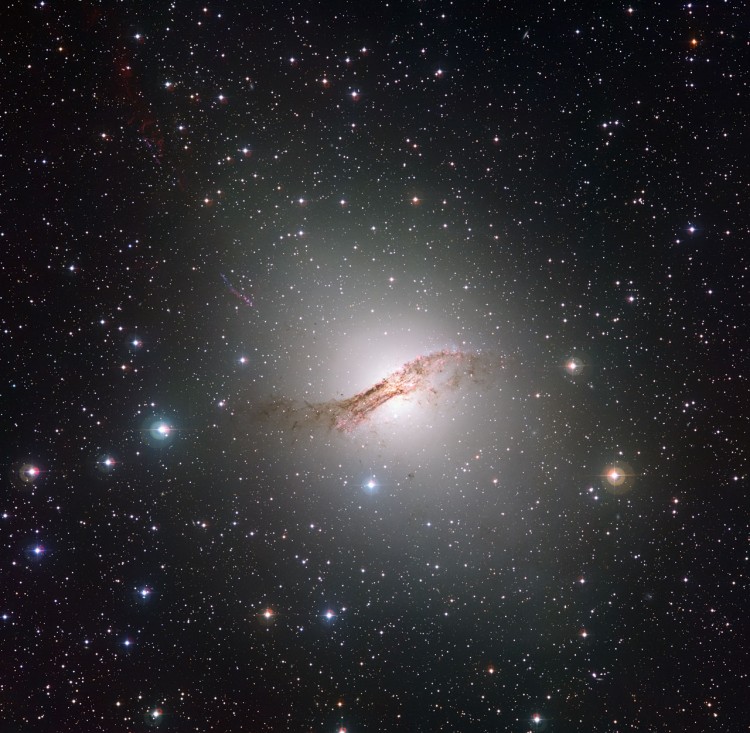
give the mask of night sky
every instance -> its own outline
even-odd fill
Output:
[[[3,25],[0,265],[2,484],[0,511],[0,733],[277,732],[341,733],[750,731],[748,328],[750,263],[748,121],[748,6],[741,2],[438,2],[247,2],[30,0],[12,3]]]

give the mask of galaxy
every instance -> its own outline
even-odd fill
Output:
[[[747,12],[742,3],[458,2],[340,3],[134,2],[12,2],[4,32],[0,333],[3,339],[0,618],[0,733],[135,733],[154,730],[205,733],[458,733],[715,732],[750,729],[748,606],[748,285]]]
[[[382,406],[399,399],[414,400],[418,406],[430,400],[437,402],[445,392],[459,389],[464,382],[475,380],[478,368],[483,361],[480,355],[463,353],[458,351],[441,351],[418,357],[362,392],[343,399],[313,404],[305,402],[303,406],[295,406],[293,402],[282,399],[261,407],[261,415],[283,414],[288,422],[293,419],[292,429],[300,428],[304,429],[310,425],[320,424],[327,429],[342,432],[352,432],[368,422]]]

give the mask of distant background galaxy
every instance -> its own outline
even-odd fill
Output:
[[[742,3],[355,3],[33,2],[13,2],[4,33],[1,260],[3,474],[0,621],[0,733],[181,731],[367,733],[386,731],[719,732],[750,729],[748,630],[748,278],[747,9]]]

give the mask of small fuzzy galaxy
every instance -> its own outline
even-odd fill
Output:
[[[0,499],[0,733],[624,733],[750,731],[748,346],[750,245],[747,97],[749,10],[742,2],[384,2],[11,1],[4,25],[0,326],[3,489]]]

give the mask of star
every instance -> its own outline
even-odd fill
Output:
[[[159,420],[150,424],[149,431],[152,438],[157,441],[160,442],[167,440],[171,435],[173,431],[172,425],[162,420]]]
[[[564,364],[565,371],[571,376],[578,376],[583,372],[584,368],[584,363],[582,359],[576,356],[572,356],[567,359]]]

